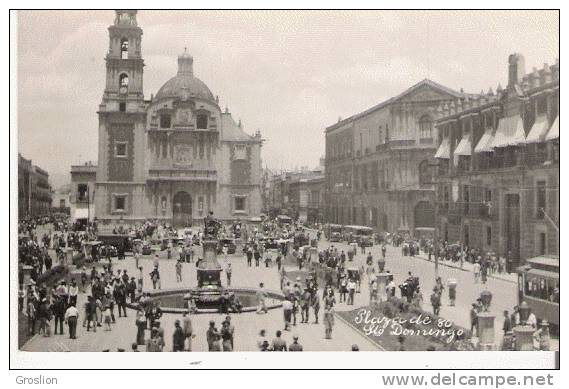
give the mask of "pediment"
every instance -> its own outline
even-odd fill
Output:
[[[461,95],[459,93],[441,86],[434,85],[427,81],[424,81],[402,93],[396,100],[398,102],[418,102],[455,99]]]

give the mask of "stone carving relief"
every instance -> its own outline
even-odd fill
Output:
[[[192,150],[191,146],[186,144],[179,144],[174,146],[174,164],[178,166],[185,167],[191,167],[192,163],[192,158],[191,154]]]

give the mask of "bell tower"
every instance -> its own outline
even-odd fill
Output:
[[[115,17],[114,24],[108,28],[109,34],[109,50],[106,56],[106,84],[103,99],[104,102],[108,102],[113,101],[118,103],[136,100],[140,101],[143,100],[143,72],[144,62],[141,55],[141,45],[142,29],[138,26],[136,18],[137,10],[117,10]]]

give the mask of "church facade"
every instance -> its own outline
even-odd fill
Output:
[[[99,118],[98,161],[95,189],[96,218],[104,222],[138,222],[150,219],[164,220],[178,226],[189,226],[196,220],[205,217],[210,210],[221,220],[247,220],[259,217],[262,205],[261,192],[261,155],[262,139],[259,131],[253,135],[247,134],[226,109],[222,111],[219,106],[219,99],[213,95],[208,86],[194,75],[192,56],[185,51],[178,58],[178,70],[176,75],[168,80],[150,100],[145,100],[143,90],[142,30],[137,23],[135,10],[118,10],[113,24],[109,28],[109,51],[106,57],[106,85],[98,112]]]

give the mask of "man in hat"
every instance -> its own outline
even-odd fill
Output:
[[[294,335],[293,338],[293,343],[289,346],[288,351],[303,351],[303,349],[302,345],[298,343],[299,337],[298,335]]]
[[[235,327],[231,322],[231,318],[229,315],[225,317],[225,322],[227,322],[227,327],[228,333],[230,337],[230,341],[232,350],[234,349],[234,339]]]
[[[79,313],[77,309],[74,304],[70,304],[65,313],[65,321],[68,325],[69,331],[69,335],[70,339],[76,339],[76,331]]]

